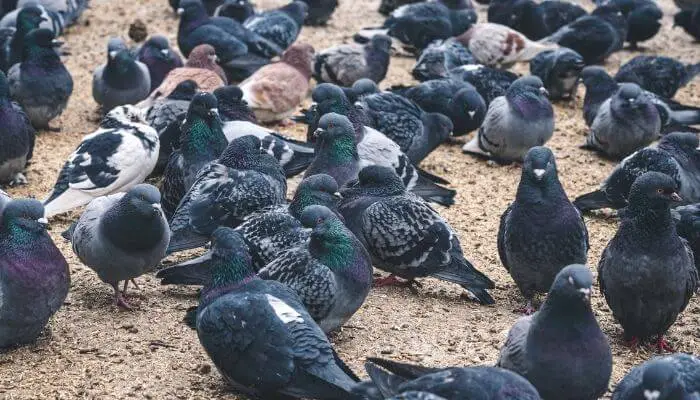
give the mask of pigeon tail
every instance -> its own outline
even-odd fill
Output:
[[[170,254],[182,251],[198,248],[203,246],[209,241],[209,237],[196,233],[189,226],[182,229],[173,231],[172,235],[166,254]]]
[[[388,35],[390,29],[379,27],[371,27],[369,28],[363,28],[357,33],[353,36],[353,40],[358,43],[363,44],[368,43],[374,36],[379,35]]]
[[[448,185],[450,184],[450,182],[438,176],[428,172],[416,166],[415,168],[418,173],[421,177],[424,177],[435,183],[439,184]]]
[[[183,318],[183,322],[189,327],[194,330],[196,330],[196,323],[198,306],[192,306],[186,310],[185,316]]]
[[[409,190],[427,201],[436,203],[448,207],[454,204],[455,202],[454,198],[456,194],[455,190],[450,189],[440,186],[434,182],[423,176],[419,175],[416,185]]]
[[[407,381],[407,379],[401,377],[393,374],[379,367],[373,363],[369,361],[365,363],[365,369],[373,382],[385,398],[393,397],[397,392],[396,388],[403,383]]]
[[[608,198],[605,192],[599,189],[594,191],[580,196],[575,199],[572,203],[582,212],[586,212],[598,209],[605,208],[616,208]]]
[[[377,365],[394,374],[404,378],[412,380],[428,374],[440,371],[440,369],[421,366],[412,364],[402,363],[386,359],[372,357],[368,357],[367,361]]]
[[[687,125],[696,125],[700,124],[700,108],[695,107],[691,106],[684,106],[676,106],[672,107],[672,111],[670,113],[670,117],[672,121],[678,124]]]
[[[467,154],[474,155],[482,157],[490,158],[491,154],[485,150],[480,146],[479,136],[478,132],[474,137],[474,138],[465,144],[462,148],[462,153]]]
[[[682,82],[681,81],[681,86],[685,86],[686,85],[691,81],[699,74],[700,74],[700,63],[696,63],[698,64],[691,64],[686,66],[686,75]]]
[[[209,262],[211,258],[211,253],[206,253],[205,255],[183,262],[167,268],[162,269],[155,274],[156,278],[161,280],[162,285],[176,284],[185,285],[207,285],[211,279],[211,272]]]
[[[71,242],[73,234],[77,225],[78,221],[74,221],[69,227],[69,228],[62,232],[61,235],[66,241]]]
[[[432,274],[432,276],[446,281],[458,284],[472,293],[482,301],[478,296],[484,297],[484,304],[491,304],[493,300],[488,293],[484,296],[485,289],[495,289],[495,283],[481,272],[474,268],[472,264],[461,256],[452,253],[452,261],[448,264],[446,268],[436,273]]]
[[[81,191],[69,189],[57,195],[53,192],[44,203],[45,213],[45,217],[49,218],[55,215],[64,213],[89,203],[94,199],[94,197]]]

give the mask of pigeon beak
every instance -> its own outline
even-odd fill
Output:
[[[154,209],[161,210],[162,208],[161,204],[159,203],[153,203],[152,206]]]
[[[45,226],[48,225],[48,219],[46,217],[42,217],[38,219],[37,218],[37,222]]]
[[[645,389],[644,392],[644,396],[645,400],[657,400],[660,396],[660,391],[656,390],[651,390]]]
[[[473,119],[476,113],[476,111],[468,111],[467,113],[471,119]]]
[[[51,43],[51,46],[54,47],[59,47],[63,45],[65,43],[56,39],[53,39]]]
[[[177,14],[181,16],[182,15],[184,14],[184,8],[178,8],[177,10]]]
[[[540,93],[548,97],[549,95],[549,93],[545,87],[540,87]]]
[[[317,138],[325,132],[325,130],[321,128],[317,128],[314,132],[313,135],[314,138]]]
[[[637,100],[634,98],[629,98],[628,101],[629,103],[633,103]]]
[[[219,59],[218,58],[215,54],[213,55],[208,56],[209,60],[215,63],[217,63]]]
[[[670,195],[671,200],[675,202],[681,202],[684,200],[678,195],[679,194],[675,192]]]
[[[542,179],[542,178],[546,172],[546,170],[542,169],[534,169],[533,172],[538,180]]]
[[[168,57],[170,53],[169,49],[161,49],[160,51],[162,55],[165,55],[163,56]]]
[[[332,194],[337,198],[342,199],[343,197],[341,193],[340,192],[336,192]]]
[[[217,116],[219,115],[218,108],[212,108],[210,109],[209,110],[209,115],[212,116]]]
[[[584,298],[588,301],[590,301],[591,295],[591,288],[581,288],[577,290],[583,294]]]
[[[110,59],[114,59],[118,52],[116,51],[110,51],[108,55]]]

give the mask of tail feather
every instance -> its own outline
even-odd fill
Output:
[[[594,191],[580,196],[575,199],[573,203],[581,212],[586,212],[598,209],[605,208],[617,208],[608,198],[605,192],[599,189]]]
[[[181,229],[173,231],[166,255],[182,251],[198,248],[203,246],[209,242],[209,237],[197,233],[191,228],[188,226]]]
[[[311,164],[315,157],[314,153],[303,152],[295,152],[293,156],[283,167],[286,177],[289,178],[297,175],[303,172]]]
[[[208,252],[203,255],[194,259],[183,262],[167,268],[162,269],[155,274],[156,278],[161,280],[162,285],[176,284],[185,285],[199,285],[206,286],[211,280],[211,269],[210,262],[212,254]]]
[[[670,111],[670,117],[672,121],[678,124],[689,125],[696,125],[700,124],[700,108],[693,107],[689,106],[686,106],[682,109],[678,109]]]
[[[77,225],[77,221],[74,221],[69,227],[69,228],[62,232],[61,235],[63,238],[69,242],[71,242],[73,234]]]
[[[390,29],[379,27],[371,27],[369,28],[363,28],[357,33],[353,36],[353,40],[358,43],[363,44],[369,42],[373,36],[381,34],[388,35]]]
[[[94,199],[94,197],[79,190],[74,190],[69,188],[57,195],[53,191],[48,200],[44,201],[45,215],[48,218],[58,214],[64,213],[87,204]]]
[[[398,393],[396,388],[408,380],[384,370],[373,363],[369,361],[365,363],[365,369],[373,382],[385,398],[389,398]]]
[[[483,290],[495,288],[495,283],[484,274],[476,269],[469,261],[458,255],[453,255],[453,260],[446,268],[432,275],[433,276],[446,281],[458,284],[476,295],[479,294],[483,295]],[[494,300],[488,296],[489,302]]]
[[[681,86],[685,86],[686,85],[691,81],[698,75],[700,74],[700,63],[696,63],[698,64],[690,64],[686,66],[686,75],[682,82],[681,81]]]
[[[412,380],[428,374],[440,371],[442,369],[436,368],[426,367],[418,365],[398,362],[391,360],[373,357],[368,357],[367,361],[377,365],[394,374],[408,380]]]
[[[438,176],[428,172],[416,166],[415,168],[420,176],[424,177],[430,180],[435,183],[439,184],[448,185],[450,184],[450,182]]]
[[[454,204],[454,198],[456,194],[455,190],[450,189],[440,186],[426,178],[422,176],[419,176],[418,181],[415,186],[411,190],[412,192],[421,197],[427,201],[436,203],[448,207]]]
[[[194,306],[187,309],[184,318],[183,316],[183,321],[184,321],[186,325],[192,329],[196,330],[196,323],[198,307]]]

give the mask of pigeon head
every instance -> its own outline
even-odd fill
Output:
[[[119,37],[111,37],[108,41],[107,46],[107,50],[108,62],[114,59],[119,52],[123,50],[128,50],[125,41]]]
[[[28,32],[34,29],[38,28],[41,23],[46,20],[43,15],[43,11],[39,7],[35,6],[28,6],[21,9],[17,15],[16,24],[17,31],[22,32]]]
[[[380,35],[375,35],[371,37],[370,43],[373,48],[387,53],[391,50],[392,40],[388,35],[378,34]]]
[[[599,89],[606,89],[611,86],[617,87],[617,83],[615,81],[607,72],[603,67],[597,66],[587,66],[582,70],[581,75],[582,82],[585,86],[587,91]]]
[[[219,119],[218,104],[217,98],[211,93],[202,92],[195,95],[192,99],[189,106],[186,119],[190,121],[197,119],[199,120],[210,121]]]
[[[104,213],[99,222],[99,230],[115,246],[126,251],[138,251],[150,249],[160,241],[167,227],[163,222],[164,216],[161,207],[161,195],[157,188],[148,184],[139,184],[130,189],[110,208]],[[138,225],[138,229],[133,228]]]
[[[422,119],[422,121],[430,133],[430,139],[441,143],[450,136],[454,128],[452,121],[446,115],[439,113],[427,113]]]
[[[308,6],[305,2],[301,1],[294,1],[279,9],[284,12],[288,15],[295,21],[298,26],[302,25],[305,19],[308,14]]]
[[[585,265],[575,264],[563,268],[556,276],[544,305],[543,308],[549,306],[555,302],[561,305],[565,304],[572,308],[576,305],[583,305],[583,308],[590,310],[590,301],[593,283],[593,276],[589,269]]]
[[[542,22],[544,11],[538,4],[531,0],[518,0],[510,7],[511,11],[510,20],[507,25],[518,31],[526,34],[530,39],[537,40],[547,36],[548,33],[547,28]]]
[[[180,100],[191,101],[196,94],[198,90],[198,84],[193,80],[188,79],[179,83],[173,91],[167,97],[168,99],[175,100]]]
[[[116,52],[113,58],[110,54],[110,59],[104,71],[103,78],[110,87],[121,89],[127,89],[139,84],[140,80],[138,78],[142,71],[131,53],[127,48]]]
[[[143,124],[147,124],[141,110],[133,105],[124,105],[122,106],[117,106],[108,112],[100,123],[100,127],[107,129],[112,129],[121,128],[136,123]]]
[[[551,59],[550,62],[551,68],[547,73],[546,84],[552,98],[558,99],[563,98],[569,98],[574,94],[576,86],[578,85],[581,72],[585,65],[583,57],[578,53],[569,49],[564,48],[553,50],[550,55]]]
[[[41,202],[33,199],[17,199],[15,200],[10,200],[6,205],[3,210],[1,221],[3,230],[8,233],[17,234],[21,232],[37,233],[44,232],[48,223],[47,219],[44,216],[44,208]]]
[[[457,36],[468,30],[477,20],[477,15],[474,9],[466,8],[464,9],[456,10],[449,12],[450,21],[452,25],[452,32]],[[429,43],[424,43],[424,47]]]
[[[549,118],[553,117],[553,109],[548,98],[548,91],[546,90],[542,81],[539,77],[531,75],[516,79],[506,91],[506,98],[513,108],[517,112],[524,118],[528,119],[535,118]]]
[[[219,102],[220,103],[224,102],[231,103],[241,103],[243,96],[243,92],[238,86],[234,85],[230,85],[218,88],[213,92]]]
[[[541,79],[537,76],[529,75],[520,78],[514,81],[509,88],[507,92],[520,93],[531,93],[535,94],[539,96],[541,95],[546,96],[547,92]]]
[[[252,160],[261,154],[261,143],[259,139],[252,135],[247,135],[235,139],[229,143],[219,159],[220,163],[230,168],[241,169],[245,169],[249,168]]]
[[[227,0],[222,5],[218,7],[217,11],[217,15],[221,17],[225,17],[233,19],[238,22],[242,23],[248,18],[255,14],[255,11],[253,6],[249,1],[245,0]]]
[[[205,298],[212,296],[211,289],[218,287],[230,286],[240,284],[247,278],[251,278],[255,275],[252,269],[252,258],[248,248],[241,234],[230,228],[226,227],[219,227],[213,233],[211,238],[212,258],[211,270],[212,274],[212,278],[211,287],[204,290]]]
[[[138,184],[132,188],[122,197],[121,201],[128,205],[134,212],[139,214],[143,218],[151,219],[159,217],[162,213],[161,208],[161,194],[157,188],[149,184]]]
[[[545,183],[557,178],[557,171],[554,153],[549,148],[541,146],[537,146],[530,149],[525,156],[522,171],[522,179],[526,179],[532,183]]]
[[[663,359],[657,359],[649,362],[646,366],[643,373],[641,387],[643,391],[644,400],[663,400],[680,398],[684,398],[685,391],[679,379],[673,363]]]
[[[677,193],[677,185],[674,179],[667,175],[659,172],[647,172],[637,177],[631,187],[629,198],[629,208],[634,211],[639,211],[644,212],[650,210],[668,210],[672,202],[678,202],[683,201]]]
[[[282,55],[281,60],[298,70],[304,77],[310,78],[313,70],[312,66],[315,50],[310,44],[302,43],[295,43],[286,50]]]
[[[475,88],[471,87],[467,87],[458,91],[449,102],[450,114],[453,119],[454,127],[455,132],[465,133],[475,130],[480,127],[485,117],[487,110],[487,106],[483,98]]]
[[[24,59],[30,54],[41,52],[41,54],[48,54],[48,52],[54,52],[53,48],[61,46],[61,42],[56,40],[52,30],[43,28],[35,29],[28,33],[25,38]]]
[[[312,92],[312,99],[315,103],[320,104],[329,101],[336,101],[344,98],[347,100],[345,95],[341,88],[336,85],[329,83],[322,83],[317,85]]]
[[[431,45],[422,51],[417,62],[412,71],[412,76],[417,80],[422,82],[432,79],[437,79],[445,77],[448,75],[448,67],[446,64],[446,49],[442,46],[435,46]]]
[[[153,50],[153,54],[159,58],[166,60],[171,57],[171,51],[169,43],[167,38],[161,35],[154,35],[145,42],[143,46],[151,50]]]
[[[405,187],[403,183],[393,170],[387,167],[374,165],[365,167],[359,172],[357,184],[345,190],[341,190],[342,197],[351,197],[357,191],[362,194],[373,195],[383,197],[398,195],[405,193]]]
[[[216,54],[215,48],[208,44],[202,44],[195,47],[190,53],[184,67],[199,68],[214,70],[217,65],[218,58]]]
[[[357,158],[357,152],[354,134],[354,129],[352,124],[347,117],[336,113],[329,113],[324,115],[320,118],[318,127],[314,132],[314,136],[319,143],[320,148],[324,148],[329,149],[328,156],[339,161],[349,158]]]
[[[622,83],[616,94],[612,105],[618,109],[627,110],[635,110],[644,107],[645,103],[643,97],[643,91],[637,84],[631,83]]]
[[[208,14],[204,5],[200,0],[181,0],[178,6],[177,13],[181,19],[181,24],[187,25],[204,21],[208,18]]]
[[[322,205],[334,210],[339,197],[339,187],[335,179],[329,175],[325,174],[317,174],[306,178],[299,183],[293,199],[289,206],[290,214],[299,219],[302,211],[307,207],[311,205]]]
[[[322,205],[311,205],[304,208],[299,219],[304,227],[314,229],[321,228],[318,232],[325,232],[328,228],[322,226],[330,221],[339,221],[336,214],[328,208]]]
[[[352,234],[346,229],[344,224],[335,213],[325,206],[319,205],[311,205],[304,209],[300,218],[300,222],[306,227],[312,229],[309,245],[309,250],[312,255],[331,269],[342,268],[350,265],[354,250],[351,241]]]
[[[364,95],[378,93],[380,90],[378,86],[375,82],[368,78],[363,78],[353,82],[352,89],[355,95],[359,98]]]
[[[700,141],[697,134],[692,132],[673,132],[662,137],[662,138],[659,142],[658,147],[665,150],[671,148],[680,150],[686,154],[696,154],[700,146]]]

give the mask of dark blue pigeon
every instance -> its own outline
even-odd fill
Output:
[[[0,71],[0,120],[4,121],[0,127],[0,184],[18,185],[27,183],[24,171],[27,163],[32,157],[35,140],[35,131],[26,115],[19,105],[11,100],[8,84],[5,74]]]
[[[126,192],[97,198],[90,203],[77,221],[65,234],[72,243],[73,250],[83,264],[94,270],[102,281],[113,287],[116,305],[128,309],[132,308],[125,300],[129,280],[135,284],[134,279],[155,268],[164,256],[171,234],[160,204],[161,197],[157,188],[146,183],[135,186]],[[119,291],[118,284],[124,282],[123,290]]]
[[[658,400],[696,400],[700,394],[700,358],[687,354],[678,353],[663,357],[656,357],[633,368],[617,385],[612,395],[613,400],[653,399]]]
[[[665,98],[673,98],[678,90],[693,80],[696,75],[700,74],[700,63],[687,65],[669,57],[640,55],[633,58],[621,66],[614,78],[618,82],[629,82],[634,83],[646,90]]]
[[[308,6],[307,15],[304,21],[304,25],[315,26],[325,26],[333,14],[339,3],[338,0],[303,0]]]
[[[519,318],[510,330],[505,343],[501,350],[497,366],[516,372],[526,378],[537,390],[543,399],[557,399],[588,400],[600,398],[607,390],[612,370],[612,354],[607,336],[602,332],[593,312],[590,301],[594,277],[585,265],[569,265],[559,272],[542,307],[535,314]],[[575,368],[565,368],[561,366],[575,366]]]
[[[547,91],[548,90],[550,99],[556,100],[565,99],[574,99],[577,91],[580,75],[585,65],[583,57],[573,50],[565,48],[543,51],[533,58],[530,62],[530,73],[541,78]]]
[[[238,138],[232,141],[218,159],[204,165],[197,174],[193,183],[179,204],[171,220],[172,237],[168,249],[168,253],[176,252],[199,247],[207,243],[212,232],[219,226],[237,227],[249,215],[266,207],[284,203],[287,187],[283,170],[275,158],[261,151],[261,143],[257,137],[251,135]]]
[[[181,129],[180,148],[172,153],[166,167],[161,191],[163,195],[162,205],[166,216],[170,220],[182,198],[192,185],[200,169],[206,164],[219,157],[226,147],[228,143],[222,131],[222,123],[218,114],[216,97],[208,93],[199,93],[192,99],[184,122]]]
[[[12,66],[7,75],[11,97],[22,106],[33,126],[38,129],[58,130],[49,128],[49,122],[61,114],[65,108],[73,90],[73,78],[53,49],[60,44],[54,39],[54,35],[50,30],[41,28],[31,31],[25,38],[22,62]]]
[[[494,304],[493,300],[486,290],[496,286],[489,278],[479,271],[464,257],[459,240],[456,234],[444,219],[423,200],[406,190],[402,182],[391,169],[379,166],[371,166],[361,169],[357,183],[341,191],[343,198],[339,207],[348,227],[366,247],[376,267],[391,273],[390,277],[378,282],[383,285],[397,283],[396,275],[412,283],[416,278],[430,276],[460,285],[466,289],[483,304]]]
[[[540,42],[549,43],[555,43],[561,46],[574,50],[582,56],[586,64],[595,64],[604,62],[612,53],[620,49],[624,38],[620,38],[615,26],[610,23],[600,16],[593,15],[581,17],[570,23],[562,27],[545,38]]]
[[[0,303],[0,348],[26,344],[35,341],[50,319],[63,304],[70,286],[70,276],[67,262],[46,231],[47,223],[41,203],[35,200],[25,199],[7,200],[4,206],[0,206],[0,285],[2,289],[2,303]]]
[[[532,305],[532,299],[536,293],[545,293],[552,285],[557,274],[567,265],[585,263],[589,246],[587,229],[581,214],[569,200],[559,180],[554,154],[546,147],[534,147],[528,151],[523,164],[521,180],[514,201],[502,215],[498,235],[498,250],[501,261],[528,302],[525,311],[528,315],[535,311]]]
[[[438,40],[431,43],[425,48],[421,52],[415,65],[412,70],[413,77],[421,82],[433,79],[445,78],[449,76],[449,71],[460,66],[470,64],[477,64],[476,60],[468,49],[458,41],[453,38],[443,40]]]
[[[148,68],[151,84],[149,93],[160,86],[167,74],[173,69],[178,68],[183,66],[183,62],[180,56],[175,50],[171,48],[169,43],[166,37],[159,35],[155,35],[148,39],[140,48],[136,56],[136,60],[144,64]]]
[[[661,27],[661,20],[663,17],[663,12],[654,0],[610,0],[611,4],[618,7],[626,18],[627,26],[627,33],[625,41],[630,43],[630,47],[633,51],[638,49],[638,43],[651,39],[658,33]]]
[[[689,9],[680,11],[674,15],[674,27],[679,26],[689,35],[693,37],[696,41],[700,41],[700,6],[698,6],[694,9]]]
[[[358,380],[336,354],[322,330],[313,320],[294,291],[282,283],[263,280],[256,276],[251,267],[251,258],[242,237],[229,228],[219,228],[213,235],[212,283],[203,289],[196,317],[196,328],[200,342],[216,367],[236,392],[255,398],[271,399],[276,398],[310,398],[322,400],[360,399],[349,392]]]
[[[680,201],[675,181],[667,175],[657,172],[647,172],[636,179],[631,188],[627,207],[620,213],[621,222],[617,232],[603,251],[598,266],[598,277],[599,285],[616,320],[622,325],[625,340],[633,347],[643,341],[653,340],[660,351],[672,349],[663,337],[685,308],[698,287],[698,271],[695,266],[693,254],[687,242],[678,236],[670,210],[671,203]]]
[[[92,94],[94,99],[102,108],[105,114],[119,105],[135,104],[146,98],[151,91],[151,79],[148,67],[135,59],[130,50],[128,50],[123,42],[121,44],[119,38],[111,38],[108,44],[107,55],[107,62],[99,66],[93,73]]]
[[[320,82],[328,82],[343,86],[351,86],[360,79],[367,78],[377,83],[381,82],[386,76],[390,60],[391,38],[385,35],[375,35],[365,45],[355,44],[342,44],[325,49],[316,54],[314,65],[314,78]]]
[[[277,9],[269,10],[256,14],[246,19],[243,25],[246,29],[273,43],[281,49],[285,50],[294,43],[301,31],[302,25],[308,10],[308,6],[305,2],[297,0]]]
[[[490,67],[479,64],[469,64],[453,69],[449,71],[449,77],[454,80],[463,81],[469,83],[475,87],[484,100],[487,106],[496,98],[505,95],[507,90],[514,81],[518,79],[519,76],[509,71]]]
[[[532,40],[539,40],[556,31],[560,28],[587,14],[585,10],[579,6],[565,1],[551,0],[537,3],[532,0],[500,0],[489,3],[488,12],[488,21],[504,25],[512,28],[523,34]]]

